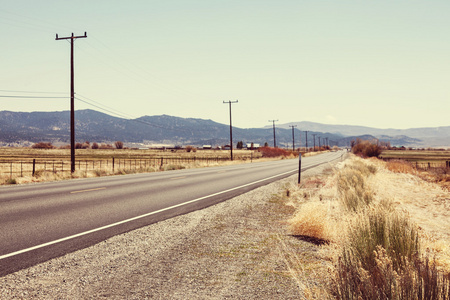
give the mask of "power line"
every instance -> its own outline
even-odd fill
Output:
[[[66,94],[66,92],[53,92],[35,91],[26,91],[8,90],[0,90],[0,92],[15,93],[21,93],[38,94]]]
[[[32,99],[66,99],[69,97],[57,97],[47,96],[49,97],[41,96],[26,96],[8,95],[0,95],[1,98],[15,98]]]

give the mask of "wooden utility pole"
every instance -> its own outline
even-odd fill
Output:
[[[305,143],[306,141],[306,147],[305,151],[308,152],[308,138],[307,140],[308,135],[308,131],[304,131],[306,134],[306,138]]]
[[[232,130],[232,122],[231,105],[233,103],[238,103],[238,100],[234,101],[223,101],[223,103],[229,103],[229,107],[230,121],[230,148],[231,152],[230,153],[230,158],[232,162],[233,160],[233,147]]]
[[[275,126],[275,122],[279,121],[277,120],[269,120],[269,122],[273,122],[273,128],[274,144],[274,148],[276,148],[276,139]]]
[[[78,38],[85,38],[87,37],[87,33],[85,31],[84,36],[74,36],[73,32],[72,35],[68,37],[61,37],[63,38],[58,37],[58,34],[56,34],[56,40],[63,40],[70,39],[71,41],[71,112],[70,116],[71,120],[70,119],[71,124],[70,129],[71,127],[71,172],[73,173],[75,170],[75,127],[74,104],[74,64],[74,40]]]
[[[288,125],[292,128],[292,132],[293,146],[293,151],[295,151],[295,143],[294,132],[294,128],[298,126],[296,125]]]

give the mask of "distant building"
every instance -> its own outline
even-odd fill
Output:
[[[204,145],[203,144],[202,149],[212,149],[212,146],[210,145]]]
[[[246,146],[247,149],[252,150],[252,149],[256,149],[260,148],[260,144],[258,143],[247,143]]]

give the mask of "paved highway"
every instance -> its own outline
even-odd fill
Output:
[[[291,159],[220,167],[196,169],[73,180],[16,186],[0,187],[0,276],[13,272],[81,248],[89,246],[115,235],[178,215],[206,207],[233,197],[273,181],[298,173],[298,159]],[[331,152],[302,159],[302,170],[335,160],[342,156],[343,152]]]

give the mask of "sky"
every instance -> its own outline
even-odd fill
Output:
[[[403,129],[422,127],[450,126],[450,1],[382,0],[377,1],[297,0],[268,1],[264,0],[167,0],[163,1],[147,0],[118,1],[114,0],[63,1],[59,0],[2,0],[0,7],[0,34],[2,38],[0,62],[0,110],[21,111],[61,111],[70,109],[70,40],[55,40],[56,34],[60,37],[81,36],[87,31],[87,38],[74,39],[76,109],[93,109],[116,116],[130,118],[164,114],[179,117],[209,119],[229,125],[229,105],[223,101],[239,101],[232,105],[233,126],[244,128],[271,126],[274,119],[280,124],[305,121],[333,124]]]

